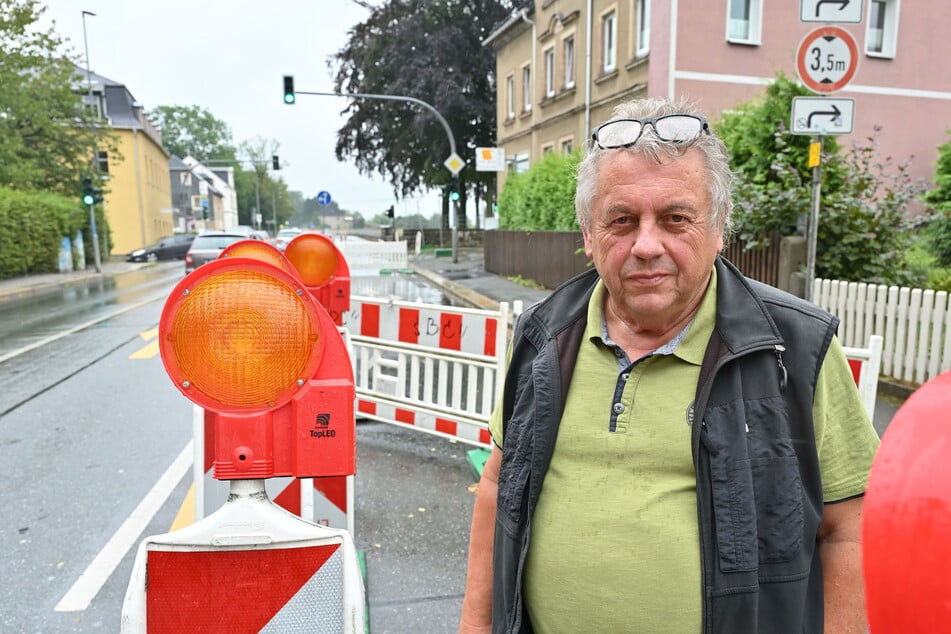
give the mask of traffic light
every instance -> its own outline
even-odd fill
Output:
[[[92,186],[92,179],[87,177],[82,179],[82,202],[86,205],[91,205],[102,202],[102,188]]]
[[[386,211],[386,216],[390,218],[395,218],[395,210],[393,205],[391,205]]]
[[[293,76],[283,76],[284,96],[284,103],[290,105],[296,103],[296,96],[294,86],[294,80]]]
[[[280,165],[279,156],[277,155],[272,155],[272,164],[273,170],[281,170]]]
[[[459,181],[458,177],[453,177],[449,185],[449,196],[450,200],[454,202],[459,201],[461,196],[460,189]]]

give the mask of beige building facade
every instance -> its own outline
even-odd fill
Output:
[[[839,3],[814,0],[535,0],[495,29],[484,43],[496,52],[498,146],[505,150],[507,170],[499,175],[500,190],[508,173],[523,171],[548,152],[568,152],[585,144],[593,128],[609,118],[614,105],[633,97],[657,96],[694,99],[715,122],[723,112],[758,96],[779,71],[796,80],[798,48],[810,32],[840,18]],[[951,11],[944,0],[851,0],[849,11],[858,21],[836,25],[850,32],[857,46],[854,77],[831,97],[854,99],[853,133],[840,136],[842,146],[870,137],[879,126],[879,160],[901,161],[913,157],[910,176],[932,179],[938,146],[951,138],[951,66],[942,62],[951,57],[951,41],[943,32]]]
[[[170,155],[162,148],[161,133],[148,117],[142,106],[136,102],[126,86],[96,74],[91,74],[88,87],[83,97],[89,107],[95,109],[116,140],[116,153],[100,150],[97,157],[97,167],[104,177],[104,198],[103,207],[111,233],[111,254],[118,256],[152,244],[174,232],[168,160]],[[83,71],[81,88],[87,88],[86,78]]]

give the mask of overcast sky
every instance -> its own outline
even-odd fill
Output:
[[[279,142],[282,170],[278,173],[290,187],[311,198],[325,189],[343,209],[361,212],[368,220],[396,202],[390,186],[381,177],[360,175],[353,164],[337,162],[334,153],[336,132],[345,122],[339,113],[347,104],[344,98],[300,95],[296,105],[288,106],[282,103],[282,75],[295,75],[296,90],[331,92],[333,87],[327,59],[347,43],[349,29],[367,19],[368,11],[348,0],[47,0],[45,19],[55,21],[55,31],[70,42],[84,67],[83,9],[97,15],[85,17],[90,70],[125,85],[148,112],[161,105],[200,106],[230,126],[235,144],[259,137]],[[420,212],[426,217],[439,212],[439,195],[431,194],[395,203],[398,215]]]

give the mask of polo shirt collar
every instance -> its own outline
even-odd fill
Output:
[[[710,280],[699,309],[690,322],[668,343],[654,351],[654,354],[672,354],[684,361],[698,366],[702,364],[707,345],[716,324],[717,271],[713,267]],[[587,321],[583,338],[593,343],[599,343],[611,347],[617,346],[608,336],[603,306],[607,291],[603,281],[599,278],[591,296],[587,310]]]

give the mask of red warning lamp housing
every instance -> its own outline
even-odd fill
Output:
[[[343,325],[342,316],[350,307],[350,274],[349,267],[342,253],[330,238],[320,233],[303,233],[294,237],[286,246],[284,254],[296,270],[307,289],[328,312],[336,325]]]
[[[165,368],[180,392],[205,410],[206,447],[213,447],[215,479],[253,479],[279,476],[312,477],[352,475],[355,471],[354,383],[351,363],[344,341],[325,309],[302,286],[301,280],[294,274],[260,259],[232,256],[219,258],[193,271],[177,285],[164,306],[159,327],[159,346]]]

